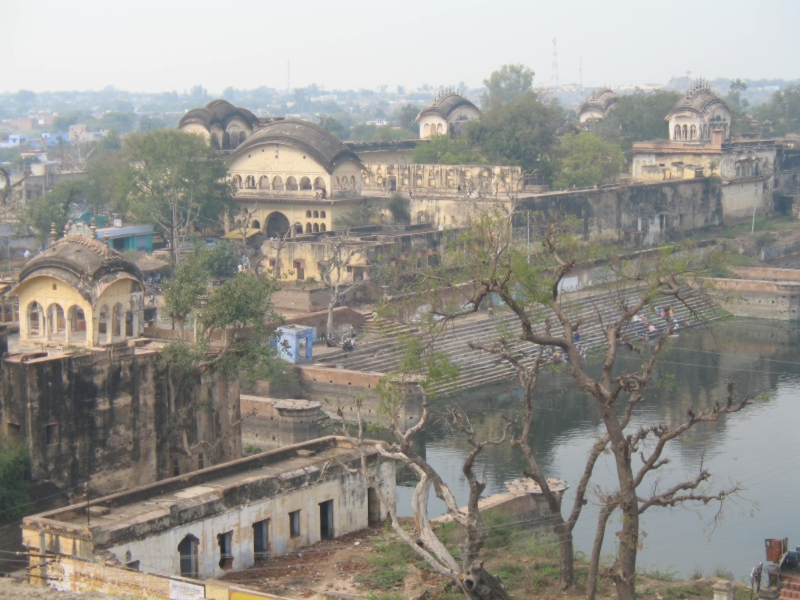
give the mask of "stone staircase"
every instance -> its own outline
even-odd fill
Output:
[[[789,575],[782,572],[781,577],[782,587],[780,593],[779,600],[800,600],[800,574],[795,574]]]
[[[440,387],[439,393],[449,393],[513,378],[513,369],[491,353],[470,349],[470,341],[489,345],[503,336],[515,341],[522,331],[515,316],[507,310],[497,310],[493,318],[482,312],[448,323],[447,330],[437,341],[436,348],[446,354],[459,369],[459,374],[455,382]],[[416,328],[382,319],[370,319],[365,329],[382,335],[379,339],[357,345],[356,350],[344,357],[340,356],[322,359],[323,362],[335,362],[344,368],[361,371],[388,372],[398,368],[402,352],[397,337],[404,335],[420,334]],[[616,292],[574,298],[564,306],[570,316],[582,318],[581,343],[592,353],[603,349],[607,343],[598,321],[607,323],[619,315],[619,298]],[[712,321],[725,314],[701,296],[688,293],[685,300],[688,307],[673,301],[668,303],[673,307],[675,320],[684,328]],[[646,334],[645,321],[662,332],[667,322],[653,312],[643,321],[630,323],[627,333],[633,336]],[[523,364],[531,365],[539,349],[526,342],[512,341],[510,346]],[[548,316],[554,324],[556,318],[549,309],[542,308],[536,316],[535,322],[542,323]],[[554,325],[552,331],[555,335],[563,332],[562,327]],[[627,296],[631,299],[636,295],[632,292]],[[662,301],[658,306],[668,304]]]

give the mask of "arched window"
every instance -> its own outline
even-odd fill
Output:
[[[258,220],[254,220],[251,224],[251,228],[256,229],[261,229],[261,226],[259,221]]]
[[[681,129],[680,125],[675,125],[674,130],[674,140],[678,142],[681,138]]]
[[[687,125],[683,125],[682,135],[684,140],[688,140],[688,129]]]
[[[112,315],[112,326],[111,328],[112,336],[121,336],[123,332],[123,323],[125,312],[123,305],[121,303],[117,303],[113,308]]]
[[[338,176],[337,175],[334,179],[334,189],[338,191],[338,190],[342,189],[340,187],[340,181]]]
[[[198,553],[199,539],[190,534],[183,539],[178,546],[178,550],[180,558],[180,572],[181,576],[189,578],[199,578],[198,565]]]
[[[326,225],[327,224],[324,223],[320,224],[320,230],[321,232],[325,232],[326,230]]]
[[[312,190],[310,178],[306,177],[302,177],[299,184],[300,188],[300,190]]]
[[[315,210],[314,212],[313,210],[313,218],[319,218],[319,212]]]
[[[245,180],[245,187],[248,189],[254,189],[256,188],[256,184],[255,177],[252,175],[248,175]]]
[[[239,144],[239,137],[237,129],[232,129],[229,134],[230,144],[230,149],[235,149]]]
[[[233,184],[236,189],[241,189],[242,187],[242,181],[241,176],[237,175],[234,175],[233,180]]]
[[[222,149],[230,149],[230,135],[227,131],[223,133],[222,145]]]
[[[430,129],[430,125],[427,123],[426,123],[423,128],[423,137],[425,137],[429,136],[431,132]]]
[[[41,305],[34,301],[30,303],[27,309],[28,329],[28,335],[31,337],[42,335],[44,327],[43,321],[44,315]]]
[[[308,218],[312,218],[312,212],[311,210],[307,210],[306,213],[306,217]]]
[[[275,191],[282,191],[284,190],[284,186],[283,179],[279,176],[277,176],[273,178],[272,185],[272,189]]]
[[[308,233],[312,233],[313,231],[311,223],[307,223],[305,228],[305,232]]]
[[[697,139],[697,129],[696,125],[691,125],[690,132],[690,139],[693,140]]]
[[[351,176],[351,189],[355,191],[356,189],[356,180],[354,176]]]
[[[342,191],[346,191],[349,189],[348,180],[347,176],[343,176],[341,180],[341,187]]]
[[[269,178],[266,176],[262,176],[259,180],[259,189],[268,190],[269,190],[270,185],[269,184]]]
[[[321,211],[320,214],[320,218],[326,218],[326,211]]]
[[[314,233],[318,233],[319,231],[319,225],[316,223],[314,223],[313,226],[313,231]]]
[[[436,128],[437,129],[436,133],[440,135],[443,134],[443,128],[442,124],[438,124]]]
[[[321,177],[317,177],[314,181],[314,189],[317,190],[325,190],[325,187],[326,188],[324,179]]]
[[[286,190],[289,191],[296,191],[298,190],[298,186],[296,178],[292,176],[291,176],[287,178],[286,185]]]
[[[240,131],[239,134],[239,139],[238,143],[241,144],[246,140],[247,135],[245,131]]]

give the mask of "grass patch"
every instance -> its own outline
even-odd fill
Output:
[[[642,571],[639,573],[643,576],[653,580],[665,582],[672,582],[676,580],[677,572],[668,568],[664,569],[656,568],[651,571]]]
[[[369,574],[357,577],[357,581],[370,584],[383,590],[390,590],[398,586],[402,586],[408,566],[416,557],[406,543],[401,540],[381,542],[373,544],[372,552],[367,560],[373,567]],[[391,600],[390,596],[387,600]]]

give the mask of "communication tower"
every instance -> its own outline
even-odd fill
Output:
[[[552,48],[552,64],[551,83],[551,87],[557,88],[560,87],[560,83],[558,69],[557,46],[557,40],[554,38],[552,41],[553,50]]]

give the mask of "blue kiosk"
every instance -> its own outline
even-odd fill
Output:
[[[278,335],[277,346],[277,350],[280,357],[287,362],[294,364],[298,364],[307,363],[312,361],[312,356],[314,333],[314,328],[298,325],[288,325],[277,328]]]

